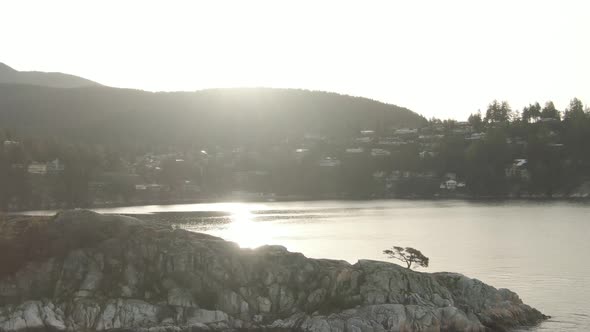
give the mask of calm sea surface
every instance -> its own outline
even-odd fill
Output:
[[[292,251],[303,252],[307,257],[343,259],[353,263],[362,258],[387,260],[382,251],[394,245],[415,247],[430,257],[431,266],[425,272],[455,271],[483,281],[499,288],[508,288],[518,293],[524,302],[553,317],[532,331],[590,331],[590,203],[502,201],[501,202],[427,201],[386,200],[380,201],[334,201],[194,204],[96,209],[102,213],[143,214],[142,218],[163,220],[187,229],[211,234],[236,242],[243,247],[254,247],[265,244],[280,244]]]

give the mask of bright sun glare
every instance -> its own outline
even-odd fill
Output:
[[[278,234],[278,230],[272,223],[255,221],[255,214],[252,213],[251,207],[246,204],[235,203],[227,205],[225,210],[230,213],[231,222],[227,225],[211,232],[212,235],[221,236],[225,239],[237,243],[240,247],[247,248],[255,248],[267,244],[273,243]]]

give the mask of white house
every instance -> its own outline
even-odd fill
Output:
[[[528,163],[527,159],[515,159],[511,165],[505,168],[505,173],[507,177],[519,178],[523,180],[529,180],[530,178],[530,174],[528,170]]]
[[[418,133],[418,129],[402,128],[400,129],[396,129],[394,133],[397,135],[405,135],[416,134]]]
[[[484,138],[485,138],[485,133],[481,132],[479,133],[473,133],[469,136],[465,138],[468,140],[480,140]]]
[[[318,165],[321,167],[336,167],[340,166],[341,162],[337,159],[332,157],[325,157],[318,162]]]
[[[360,133],[362,136],[371,136],[375,135],[375,131],[373,130],[364,130],[360,131]]]
[[[28,173],[33,174],[44,175],[64,171],[65,167],[64,164],[59,161],[59,158],[49,162],[32,162],[28,165],[27,169]]]
[[[445,183],[446,189],[449,190],[454,190],[456,189],[458,184],[456,180],[447,180]]]
[[[374,157],[383,157],[390,156],[391,154],[391,152],[387,150],[375,148],[371,150],[371,156]]]
[[[29,164],[27,171],[31,174],[36,174],[43,175],[47,174],[47,165],[48,164],[44,163],[33,162]]]
[[[364,149],[362,148],[348,148],[344,151],[347,153],[354,154],[363,153]]]

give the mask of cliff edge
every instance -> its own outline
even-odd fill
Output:
[[[168,226],[127,217],[104,215],[82,210],[59,212],[55,217],[42,220],[31,218],[13,219],[0,223],[0,331],[147,331],[151,332],[223,330],[372,331],[504,331],[514,327],[539,324],[546,316],[522,302],[516,294],[506,289],[498,289],[456,273],[418,273],[390,263],[362,260],[352,265],[343,261],[307,258],[299,253],[293,253],[280,246],[265,246],[255,249],[240,249],[236,244],[211,236],[172,228]]]

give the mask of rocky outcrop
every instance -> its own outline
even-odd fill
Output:
[[[4,222],[0,226],[0,331],[163,331],[242,330],[361,331],[502,331],[511,327],[536,324],[545,318],[541,313],[522,303],[516,294],[505,289],[496,289],[477,280],[453,273],[418,273],[390,263],[364,260],[352,265],[343,261],[305,258],[302,254],[289,252],[281,246],[265,246],[254,250],[238,248],[235,244],[212,236],[175,229],[162,225],[122,216],[104,216],[90,211],[64,211],[47,220],[23,219]]]

